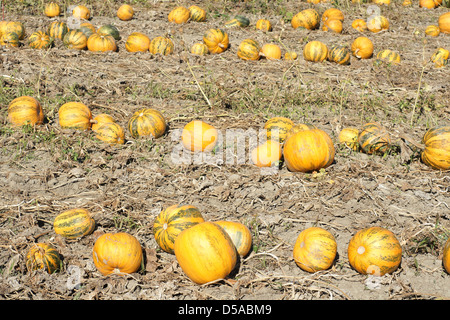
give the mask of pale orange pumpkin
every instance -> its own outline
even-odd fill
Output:
[[[85,6],[83,5],[79,5],[75,7],[72,12],[73,17],[85,20],[89,20],[91,16],[90,10]]]
[[[440,32],[448,34],[450,34],[450,12],[446,12],[442,14],[441,14],[438,19],[438,24],[440,31]]]
[[[182,132],[181,138],[184,148],[193,152],[208,152],[212,151],[215,147],[218,141],[218,131],[211,125],[203,121],[199,120],[194,120],[185,125]]]
[[[253,164],[259,167],[271,167],[278,164],[281,159],[282,155],[282,146],[278,141],[274,140],[268,140],[254,148],[251,152],[251,157]]]
[[[278,45],[269,43],[267,43],[263,45],[260,51],[260,55],[264,57],[269,60],[277,60],[281,59],[281,49]]]

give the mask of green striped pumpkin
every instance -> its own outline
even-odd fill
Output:
[[[239,15],[237,15],[232,19],[230,20],[225,23],[225,27],[248,27],[250,23],[250,21],[247,17]]]
[[[387,49],[380,51],[377,55],[377,59],[379,59],[386,62],[391,63],[397,64],[401,62],[401,58],[399,54],[398,53],[388,49]]]
[[[238,57],[244,60],[259,60],[260,58],[260,49],[261,49],[257,41],[256,41],[252,39],[244,39],[240,44],[238,48],[237,53]]]
[[[95,227],[95,220],[91,216],[89,211],[85,209],[81,208],[77,208],[73,209],[67,210],[57,216],[54,220],[53,225],[55,233],[56,233],[66,238],[73,239],[82,237],[88,235],[92,233]]]
[[[37,243],[32,245],[32,246],[27,253],[26,258],[26,266],[29,272],[36,270],[43,269],[50,274],[55,272],[60,269],[61,259],[58,251],[53,245],[45,243]]]
[[[438,170],[446,170],[450,169],[450,125],[443,125],[441,126],[437,126],[430,129],[426,132],[423,138],[423,142],[425,145],[425,149],[421,153],[421,158],[422,162],[431,167]]]
[[[286,138],[288,133],[294,125],[294,123],[291,119],[283,117],[274,117],[270,119],[265,123],[264,128],[266,130],[267,140],[277,139],[280,143],[284,142]]]
[[[206,44],[199,42],[198,43],[194,43],[191,48],[191,53],[194,55],[199,55],[201,56],[209,54],[209,50]]]
[[[118,29],[118,28],[111,24],[107,24],[102,26],[97,30],[97,34],[105,36],[106,35],[110,35],[117,41],[121,39],[120,33]]]
[[[149,46],[149,52],[152,54],[157,54],[168,55],[173,53],[174,49],[174,45],[171,39],[166,37],[160,36],[152,39]]]
[[[295,29],[299,28],[304,28],[309,30],[313,30],[318,28],[320,24],[320,17],[318,13],[315,9],[310,8],[302,11],[298,13],[292,18],[291,23],[292,27]]]
[[[193,21],[198,22],[202,22],[206,21],[206,11],[198,6],[194,5],[193,5],[188,8],[188,9],[190,13],[190,20]]]
[[[70,30],[65,22],[53,21],[50,25],[47,33],[51,38],[56,39],[56,38],[62,40],[67,32]]]
[[[346,65],[350,64],[350,60],[351,54],[350,50],[345,47],[346,46],[333,45],[328,51],[327,55],[327,59],[328,61],[338,63],[336,64]]]
[[[132,136],[132,137],[136,138],[142,136],[153,136],[154,138],[158,138],[162,136],[165,132],[166,128],[166,122],[164,117],[161,112],[157,110],[149,108],[145,108],[137,111],[131,117],[128,122],[128,128]]]
[[[102,141],[111,144],[124,144],[125,140],[124,135],[124,131],[122,127],[123,126],[121,126],[115,122],[107,122],[102,124],[95,130],[96,134],[96,138],[97,138]]]
[[[165,251],[174,255],[174,243],[178,235],[184,230],[204,221],[204,220],[198,208],[192,205],[174,205],[166,208],[158,215],[154,222],[153,231],[155,239],[159,246]]]
[[[210,53],[215,54],[221,53],[225,51],[229,46],[229,37],[227,33],[221,29],[209,29],[204,33],[203,37],[203,41],[209,49]]]
[[[46,49],[50,47],[53,43],[52,39],[49,35],[42,31],[36,31],[31,34],[28,39],[29,46],[34,49]]]
[[[74,49],[81,50],[86,49],[87,45],[87,39],[88,39],[85,34],[81,31],[77,30],[71,30],[64,36],[63,41],[64,46],[70,49]]]
[[[323,43],[319,41],[309,41],[305,46],[303,52],[304,58],[306,61],[317,62],[321,62],[326,59],[328,54],[328,50],[327,46]]]
[[[1,34],[0,35],[0,44],[1,46],[12,47],[19,47],[20,43],[19,40],[19,36],[14,32],[9,32]]]
[[[361,130],[358,137],[358,143],[362,151],[368,154],[383,154],[388,151],[391,144],[391,141],[389,133],[381,124],[374,122],[364,124]]]

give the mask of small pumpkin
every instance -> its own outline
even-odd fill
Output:
[[[161,248],[163,250],[174,255],[174,242],[178,235],[184,230],[205,221],[201,213],[198,208],[192,205],[180,205],[176,204],[168,207],[161,211],[154,221],[153,228],[153,233],[156,241]]]
[[[64,35],[63,42],[64,46],[70,49],[82,50],[86,49],[87,45],[87,39],[86,35],[82,32],[78,30],[70,30],[69,32]]]
[[[109,122],[115,122],[115,120],[111,115],[107,114],[99,114],[92,119],[91,124],[91,128],[94,132],[102,125]]]
[[[104,142],[111,144],[124,144],[125,140],[125,137],[124,130],[121,125],[115,122],[106,122],[97,127],[96,128],[95,133],[96,131],[96,138]]]
[[[372,32],[375,33],[379,33],[377,32],[388,30],[389,28],[389,22],[387,18],[383,16],[378,15],[374,17],[367,22],[367,29]]]
[[[269,32],[272,31],[272,25],[270,21],[266,19],[261,19],[257,20],[255,27],[257,29],[265,32]]]
[[[152,39],[149,46],[149,51],[151,54],[155,54],[168,55],[173,53],[174,49],[174,45],[171,39],[167,37],[159,36]]]
[[[51,274],[59,270],[61,265],[61,258],[59,253],[55,247],[51,244],[45,243],[36,243],[31,246],[26,255],[26,267],[29,272],[36,270],[44,269],[46,271]]]
[[[188,21],[190,17],[190,10],[182,6],[178,6],[171,11],[168,16],[168,21],[171,22],[178,24],[182,24],[188,22]]]
[[[358,152],[359,148],[358,138],[359,136],[359,130],[358,128],[350,127],[346,127],[341,130],[339,134],[338,139],[339,143],[345,145],[351,149]]]
[[[134,138],[151,136],[156,139],[164,135],[167,126],[166,121],[164,117],[160,111],[150,108],[143,108],[134,112],[128,122],[128,129],[132,136]]]
[[[119,41],[121,38],[120,33],[117,27],[111,24],[106,24],[97,29],[97,33],[104,36],[109,35],[113,37],[116,41]]]
[[[303,50],[303,55],[305,60],[313,62],[321,62],[327,58],[328,50],[327,46],[323,43],[319,41],[309,41],[305,46]]]
[[[42,31],[35,31],[29,36],[28,41],[29,46],[34,49],[46,49],[52,46],[53,42],[49,35]]]
[[[69,30],[69,29],[66,23],[65,22],[55,21],[51,23],[48,29],[47,33],[51,38],[58,39],[62,40],[65,35]]]
[[[117,51],[117,45],[115,40],[113,36],[109,35],[101,35],[97,33],[94,33],[88,38],[87,43],[87,48],[89,51],[96,52],[100,52]]]
[[[446,12],[440,15],[438,19],[438,25],[441,33],[450,34],[450,11],[448,12]]]
[[[394,272],[399,266],[401,262],[402,250],[400,243],[394,234],[390,231],[381,227],[370,227],[358,231],[351,239],[348,245],[347,252],[350,265],[357,271],[362,274],[368,274],[378,276],[382,276],[388,273]]]
[[[434,25],[428,25],[425,30],[425,34],[428,36],[436,37],[439,36],[440,32],[440,30],[438,26]]]
[[[215,54],[221,53],[228,49],[229,45],[229,38],[227,33],[221,29],[209,29],[204,33],[203,37],[203,41],[209,49],[210,53]]]
[[[259,60],[261,56],[260,53],[261,48],[260,47],[257,41],[256,41],[252,39],[246,39],[242,41],[241,42],[238,48],[237,53],[238,57],[244,60]]]
[[[376,122],[371,122],[363,125],[358,137],[358,143],[362,151],[368,154],[382,154],[386,153],[391,145],[391,141],[389,133],[385,127],[380,124]]]
[[[199,43],[194,43],[191,48],[191,53],[194,55],[199,55],[201,56],[209,54],[209,50],[206,44],[205,44],[201,42],[197,42]]]
[[[259,167],[270,167],[277,166],[282,156],[282,146],[278,141],[274,140],[268,140],[263,143],[255,147],[251,152],[251,157],[252,163]]]
[[[291,21],[291,24],[294,29],[300,28],[304,28],[309,30],[313,30],[318,28],[320,24],[320,17],[318,13],[315,9],[310,8],[301,11],[295,15],[294,16]]]
[[[377,55],[377,59],[379,59],[389,63],[398,64],[401,62],[401,58],[399,54],[396,52],[389,49],[387,49],[380,51]]]
[[[365,20],[361,19],[355,19],[352,23],[352,28],[360,32],[364,32],[368,30],[367,28],[367,24]]]
[[[301,231],[296,240],[293,251],[293,257],[295,262],[301,269],[311,273],[328,269],[331,267],[335,260],[337,252],[337,244],[333,235],[328,231],[319,227],[311,227]]]
[[[280,143],[284,142],[286,138],[288,133],[292,128],[294,126],[294,122],[290,119],[285,117],[272,117],[265,123],[264,128],[266,131],[267,140],[275,140],[280,142]]]
[[[357,58],[360,59],[367,59],[371,57],[372,57],[374,49],[372,41],[366,37],[358,37],[352,42],[351,47],[352,54]]]
[[[47,3],[44,8],[44,14],[48,17],[54,17],[59,16],[61,12],[60,7],[57,3],[53,2],[49,2],[51,3]]]
[[[323,31],[332,31],[336,33],[341,33],[343,29],[343,24],[341,20],[335,19],[331,19],[326,21],[325,21],[322,28]]]
[[[85,104],[78,102],[67,102],[60,107],[58,112],[59,122],[60,126],[63,128],[81,130],[89,130],[91,127],[92,114],[89,108]]]
[[[182,231],[175,240],[174,249],[175,255],[179,265],[185,274],[196,284],[202,284],[226,278],[233,270],[236,266],[238,258],[238,254],[235,246],[230,237],[224,229],[217,224],[212,222],[202,222]]]
[[[260,51],[260,55],[264,57],[269,60],[277,60],[281,59],[282,55],[281,53],[281,49],[278,45],[269,43],[267,43],[263,45]]]
[[[234,221],[218,220],[220,221],[213,221],[225,230],[225,231],[230,237],[240,256],[245,257],[250,251],[252,247],[252,235],[248,227],[243,224],[239,222]]]
[[[206,17],[207,15],[205,10],[196,5],[193,5],[188,8],[190,16],[190,20],[197,22],[202,22],[206,21]]]
[[[44,119],[44,115],[42,107],[38,100],[30,96],[22,96],[16,98],[11,101],[8,107],[8,120],[13,126],[32,125],[38,125],[42,124]]]
[[[298,54],[294,51],[289,51],[285,53],[284,58],[286,60],[296,60],[298,58]]]
[[[450,238],[448,238],[443,248],[443,252],[442,263],[444,268],[447,273],[450,273]]]
[[[9,32],[1,34],[0,39],[0,44],[1,46],[10,47],[19,47],[20,43],[18,35],[14,32]]]
[[[127,38],[125,45],[125,49],[129,52],[147,52],[149,49],[150,43],[151,41],[149,37],[142,33],[138,32],[132,32]]]
[[[438,68],[445,66],[448,62],[450,55],[450,51],[443,48],[438,48],[433,54],[430,59],[435,65]]]
[[[225,27],[229,28],[234,27],[240,27],[244,28],[249,26],[250,22],[250,20],[246,17],[239,15],[236,16],[230,20],[225,23]]]
[[[120,6],[116,13],[118,18],[123,21],[128,21],[132,19],[134,15],[134,10],[132,6],[128,4],[124,4]]]
[[[331,46],[327,53],[327,59],[328,61],[338,63],[336,64],[346,65],[350,64],[350,59],[351,53],[349,49],[346,48],[348,47],[338,45],[334,45],[332,46]]]
[[[72,11],[72,16],[79,19],[88,20],[91,18],[91,14],[89,9],[86,6],[82,5],[77,5]]]
[[[184,126],[182,131],[181,140],[184,148],[193,152],[209,152],[213,150],[216,146],[218,141],[218,132],[216,128],[209,124],[203,121],[199,120],[193,120]]]
[[[446,170],[450,169],[450,125],[443,125],[431,128],[425,133],[423,137],[423,141],[425,148],[421,152],[421,159],[423,163],[434,169],[441,170]]]
[[[95,227],[95,221],[88,210],[81,208],[76,208],[67,210],[57,215],[53,222],[53,226],[55,233],[69,239],[74,239],[83,237],[92,233]]]
[[[98,271],[104,275],[115,274],[130,274],[138,271],[141,266],[143,258],[142,248],[138,240],[131,234],[124,232],[120,232],[118,233],[106,233],[100,236],[95,242],[93,249],[93,261]]]
[[[283,151],[284,160],[288,169],[289,170],[295,172],[310,172],[319,170],[327,167],[333,163],[335,154],[335,149],[332,140],[326,132],[320,129],[313,129],[309,130],[303,130],[289,136],[285,141]]]

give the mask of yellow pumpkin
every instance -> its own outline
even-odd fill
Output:
[[[322,28],[323,31],[332,31],[336,33],[341,33],[343,29],[343,24],[341,20],[335,19],[331,19],[325,21]]]
[[[182,24],[185,23],[189,20],[190,16],[190,10],[184,7],[180,6],[175,8],[169,13],[168,19],[170,23],[171,22],[178,24]]]
[[[284,142],[286,138],[288,133],[292,128],[294,126],[294,122],[290,119],[285,117],[272,117],[265,123],[264,128],[266,130],[267,140],[275,140],[280,142],[280,143]]]
[[[258,42],[252,39],[244,39],[240,44],[238,48],[237,53],[238,57],[244,60],[259,60],[261,56],[260,54],[260,50],[261,50],[259,45]]]
[[[105,123],[111,122],[115,122],[115,120],[111,115],[107,114],[99,114],[92,119],[91,124],[91,129],[95,132],[99,127]]]
[[[92,114],[90,110],[85,104],[78,102],[69,102],[62,105],[59,109],[58,113],[60,126],[63,128],[82,130],[86,130],[90,129],[92,124],[91,122],[92,118]]]
[[[384,31],[389,29],[389,22],[386,17],[378,15],[368,21],[367,25],[367,29],[372,32],[377,33],[381,31]]]
[[[352,28],[360,32],[363,32],[368,30],[367,28],[367,24],[365,20],[361,19],[355,19],[352,23]]]
[[[194,43],[191,48],[191,53],[194,55],[199,55],[201,56],[209,54],[209,50],[206,44],[199,42],[198,43]]]
[[[212,151],[215,147],[218,141],[218,131],[211,125],[207,123],[200,120],[194,120],[185,125],[182,131],[181,140],[184,147],[192,152],[208,152]]]
[[[151,54],[155,54],[168,55],[173,53],[174,49],[174,45],[173,41],[169,38],[167,37],[159,36],[152,39],[149,46],[149,51]]]
[[[129,52],[145,52],[149,50],[150,42],[150,38],[144,34],[139,32],[132,32],[127,38],[125,45],[126,50]]]
[[[167,127],[166,121],[164,117],[160,111],[150,108],[144,108],[134,112],[128,122],[128,128],[133,138],[144,137],[151,136],[156,139],[164,135]]]
[[[282,149],[281,145],[278,141],[274,140],[268,140],[256,147],[251,151],[251,157],[253,164],[259,167],[270,167],[278,165],[279,161],[281,160],[282,154]]]
[[[359,150],[359,145],[358,140],[359,134],[359,130],[358,128],[350,127],[346,127],[341,130],[339,134],[338,139],[339,143],[346,145],[346,146],[355,151]]]
[[[277,60],[281,59],[282,54],[281,53],[281,49],[278,45],[274,44],[267,43],[263,45],[260,51],[260,55],[265,57],[266,59],[271,60]]]
[[[440,30],[438,26],[434,25],[428,25],[425,30],[425,34],[428,36],[436,37],[439,36],[440,32]]]
[[[225,231],[230,237],[239,255],[243,257],[247,255],[250,251],[252,247],[252,235],[249,229],[243,224],[239,222],[222,220],[214,222],[224,229]]]
[[[318,28],[320,24],[320,17],[318,13],[315,9],[310,8],[301,11],[294,16],[291,21],[291,24],[294,29],[301,28],[310,29],[308,30],[313,30]]]
[[[120,20],[124,21],[128,21],[132,19],[134,15],[134,10],[132,6],[127,4],[124,4],[120,6],[117,12],[117,16]]]
[[[448,238],[444,246],[443,251],[442,263],[445,270],[449,275],[450,273],[450,238]]]
[[[227,33],[221,29],[208,29],[203,36],[203,41],[209,49],[210,53],[215,54],[221,53],[228,49],[229,45],[229,38]]]
[[[205,10],[196,5],[193,5],[188,8],[190,13],[190,20],[197,22],[202,22],[206,21],[206,17],[207,15]]]
[[[325,10],[323,14],[322,15],[322,21],[325,22],[329,20],[333,20],[336,19],[342,21],[340,22],[344,21],[344,16],[342,11],[336,8],[330,8],[326,10]]]
[[[259,19],[256,23],[255,28],[262,31],[268,32],[272,31],[272,25],[270,21],[265,19]]]
[[[367,59],[371,57],[372,57],[374,49],[372,41],[366,37],[358,37],[352,42],[351,49],[352,53],[356,58],[361,59]]]
[[[421,159],[423,163],[434,169],[439,170],[446,170],[450,169],[450,125],[442,125],[431,128],[425,133],[423,137],[423,141],[425,148],[421,153]]]
[[[90,10],[85,6],[83,5],[79,5],[75,7],[72,12],[72,16],[76,18],[85,20],[89,20],[91,16]]]
[[[117,51],[117,46],[116,41],[113,36],[109,35],[101,35],[97,33],[94,33],[88,38],[87,43],[87,48],[89,51],[98,52]]]
[[[104,142],[111,144],[124,144],[125,142],[125,138],[124,129],[120,125],[115,122],[106,122],[97,127],[95,131],[96,133],[96,138]]]
[[[60,11],[60,7],[57,3],[53,2],[49,2],[51,3],[47,3],[44,8],[44,14],[48,17],[55,17],[60,15],[61,9]]]
[[[317,62],[321,62],[325,60],[327,58],[328,50],[327,46],[323,43],[319,41],[309,41],[305,46],[303,51],[304,59],[308,61]]]
[[[449,61],[450,51],[443,48],[438,48],[433,54],[430,59],[435,65],[438,68],[442,67],[448,64]]]
[[[38,125],[42,124],[44,119],[44,115],[42,107],[38,100],[30,96],[22,96],[12,100],[8,107],[8,120],[13,126],[32,125]]]

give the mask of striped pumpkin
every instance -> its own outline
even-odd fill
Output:
[[[188,21],[190,17],[190,10],[182,6],[178,6],[171,11],[168,16],[168,21],[171,22],[178,24],[182,24],[188,22]]]
[[[391,141],[389,133],[385,127],[384,128],[381,124],[374,122],[364,124],[361,130],[358,137],[358,143],[362,151],[368,154],[383,154],[387,152],[391,144]]]
[[[50,47],[53,43],[53,42],[49,35],[42,31],[36,31],[31,34],[28,39],[28,43],[31,48],[36,49],[46,49]]]
[[[323,43],[319,41],[309,41],[305,46],[303,52],[304,59],[308,61],[315,62],[321,62],[327,58],[328,50],[327,46]]]
[[[155,54],[168,55],[173,53],[174,49],[174,45],[171,39],[166,37],[159,36],[151,40],[149,47],[149,51],[151,54]]]
[[[199,55],[201,56],[209,54],[209,50],[206,44],[200,42],[198,43],[194,43],[191,48],[191,53],[194,55]]]
[[[193,5],[188,8],[190,15],[190,20],[197,22],[202,22],[206,21],[206,11],[198,6],[194,5]]]
[[[125,45],[126,50],[129,52],[145,52],[149,50],[150,42],[150,38],[144,34],[139,32],[132,32],[127,38]]]
[[[260,47],[257,41],[256,41],[252,39],[244,39],[240,44],[237,51],[237,56],[242,59],[245,60],[259,60],[261,56],[260,53],[261,48]]]
[[[337,244],[333,235],[328,231],[319,227],[311,227],[301,231],[296,240],[293,251],[293,257],[295,262],[301,269],[311,273],[328,269],[331,267],[335,260],[337,252]]]
[[[425,145],[425,149],[421,153],[421,158],[422,162],[431,167],[438,170],[446,170],[450,169],[450,125],[443,125],[441,126],[437,126],[430,129],[426,132],[423,138],[423,142]]]
[[[95,131],[96,135],[96,138],[104,142],[111,144],[124,144],[125,140],[125,136],[123,128],[118,124],[115,122],[108,122],[101,124],[98,128],[97,126]]]
[[[11,101],[8,107],[8,120],[13,126],[32,125],[38,125],[42,124],[44,119],[44,115],[42,107],[39,102],[35,98],[28,96],[21,96]]]
[[[51,274],[59,270],[61,265],[61,258],[59,253],[53,245],[45,243],[37,243],[33,244],[27,253],[26,258],[26,266],[28,271],[31,272],[37,270],[43,269]]]
[[[328,50],[327,55],[327,59],[328,61],[338,63],[336,64],[346,65],[350,64],[350,62],[351,52],[344,46],[336,45],[334,45]]]
[[[94,52],[98,52],[117,51],[117,45],[115,39],[110,35],[101,35],[97,33],[93,33],[88,39],[87,44],[87,49],[90,51]]]
[[[440,30],[438,26],[434,25],[428,25],[425,30],[425,34],[428,36],[436,37],[439,36],[440,32]]]
[[[51,3],[46,4],[44,8],[44,14],[48,17],[55,17],[60,15],[61,9],[60,11],[60,7],[57,3],[53,2],[49,2]]]
[[[69,31],[69,29],[66,23],[64,22],[55,21],[51,23],[48,29],[47,33],[51,38],[58,39],[62,40],[67,32]]]
[[[0,27],[0,34],[15,33],[17,34],[19,40],[23,40],[25,37],[25,28],[22,22],[18,21],[5,21]]]
[[[402,255],[402,248],[396,236],[390,231],[381,227],[372,227],[360,230],[350,240],[347,251],[350,265],[357,271],[362,274],[367,274],[379,276],[394,272],[400,266]]]
[[[95,227],[95,220],[91,216],[89,211],[85,209],[81,208],[76,208],[74,209],[67,210],[61,213],[54,219],[53,226],[55,233],[56,233],[66,238],[73,239],[80,238],[84,236],[88,235],[92,233]]]
[[[70,49],[82,50],[86,48],[87,46],[87,38],[85,34],[81,31],[77,30],[71,30],[64,36],[63,41],[64,46]]]
[[[198,208],[192,205],[172,205],[163,210],[156,218],[153,225],[153,231],[155,239],[159,246],[165,251],[172,254],[174,253],[174,243],[177,236],[184,230],[204,221],[204,220]]]
[[[88,22],[83,22],[85,23],[81,23],[80,27],[76,30],[78,30],[84,33],[88,39],[93,33],[96,33],[96,29],[95,28],[92,24]]]
[[[1,46],[10,47],[19,47],[20,44],[18,35],[14,32],[8,32],[0,35],[0,44]]]
[[[98,27],[97,33],[104,36],[109,35],[113,37],[116,41],[119,41],[121,38],[118,28],[111,24],[107,24],[105,25],[104,25],[99,28]]]
[[[443,48],[438,48],[433,54],[430,59],[430,61],[434,63],[436,67],[440,68],[448,64],[450,57],[450,51]]]
[[[270,21],[265,19],[259,19],[256,23],[255,28],[259,30],[261,30],[265,32],[269,32],[272,31],[272,25]]]
[[[380,51],[377,55],[377,59],[379,59],[388,63],[398,64],[401,62],[401,58],[399,54],[398,53],[388,49],[387,49]]]
[[[274,117],[265,122],[264,129],[266,130],[267,140],[276,140],[280,142],[280,143],[284,142],[286,138],[288,133],[292,128],[294,126],[294,122],[290,119],[285,117]]]
[[[228,49],[229,43],[229,38],[227,33],[221,29],[209,29],[204,33],[203,37],[203,41],[209,49],[210,53],[215,54],[221,53]]]
[[[162,113],[157,110],[149,108],[144,108],[135,112],[129,120],[128,123],[128,128],[133,138],[149,136],[153,136],[153,138],[159,138],[165,133],[166,129],[166,121]]]
[[[222,220],[213,222],[224,229],[225,231],[230,237],[237,250],[238,254],[243,257],[247,255],[250,251],[252,247],[252,235],[249,229],[243,224],[239,222]]]
[[[62,105],[59,109],[58,113],[59,119],[59,123],[62,128],[82,130],[87,130],[91,128],[92,113],[88,107],[82,103],[78,102],[69,102]]]
[[[318,28],[320,24],[320,17],[318,13],[315,9],[310,8],[302,11],[298,13],[292,18],[291,23],[292,27],[295,29],[299,28],[304,28],[309,30],[313,30]]]

